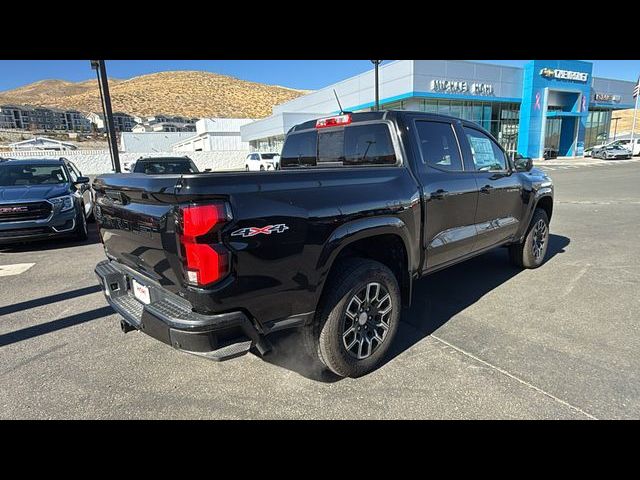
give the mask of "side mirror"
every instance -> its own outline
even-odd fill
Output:
[[[90,183],[90,179],[89,177],[81,176],[77,178],[77,179],[74,183],[75,185],[84,184],[88,184]]]
[[[211,172],[213,170],[211,168],[207,168],[203,171],[207,172]]]
[[[516,171],[521,172],[526,172],[530,171],[533,167],[533,160],[528,157],[524,157],[520,154],[516,154],[514,158],[514,163]]]

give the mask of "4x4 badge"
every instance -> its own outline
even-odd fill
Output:
[[[250,237],[261,234],[271,235],[269,234],[273,233],[282,233],[290,228],[285,224],[278,224],[276,225],[269,225],[262,227],[246,227],[235,231],[231,233],[231,236],[235,236]]]

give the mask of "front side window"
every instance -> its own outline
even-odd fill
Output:
[[[473,128],[463,127],[471,148],[472,157],[477,171],[503,171],[507,170],[507,161],[503,151],[494,141],[485,134]]]
[[[459,171],[463,170],[459,147],[452,125],[450,123],[430,121],[417,121],[416,125],[422,154],[423,162],[429,166],[435,168],[448,171]]]

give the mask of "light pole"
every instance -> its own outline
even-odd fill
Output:
[[[614,132],[613,141],[617,140],[616,139],[617,131],[617,126],[618,120],[619,120],[623,117],[615,117],[611,119],[614,121],[615,121],[614,128]]]
[[[633,91],[633,95],[635,99],[633,119],[630,142],[631,150],[632,157],[635,150],[635,137],[636,121],[638,107],[638,103],[640,99],[640,76],[639,74],[638,79]]]
[[[105,126],[107,130],[108,144],[111,155],[113,168],[116,173],[121,173],[116,134],[113,119],[110,95],[108,85],[108,79],[104,60],[91,60],[91,68],[96,70],[101,98],[104,118],[105,118]]]
[[[379,111],[379,66],[382,61],[383,60],[371,60],[375,67],[375,111]]]

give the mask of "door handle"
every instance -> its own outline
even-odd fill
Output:
[[[494,187],[490,185],[486,185],[480,189],[480,193],[486,194],[490,194]]]
[[[431,199],[438,199],[440,200],[447,196],[449,192],[445,190],[441,189],[439,189],[436,191],[431,193],[430,196]]]

